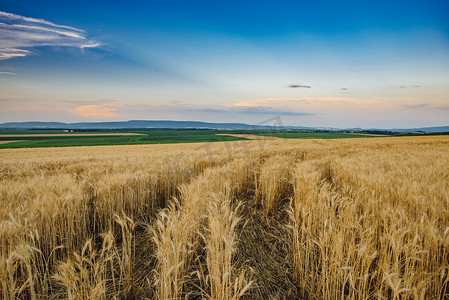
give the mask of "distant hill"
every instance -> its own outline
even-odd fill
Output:
[[[131,121],[111,122],[85,122],[73,123],[51,122],[11,122],[0,124],[0,129],[133,129],[154,128],[177,129],[187,128],[208,129],[253,129],[257,127],[251,125],[240,123],[213,123],[190,121],[172,121],[166,120],[162,121],[146,120],[129,120]]]
[[[419,132],[432,133],[449,132],[449,126],[441,126],[439,127],[426,127],[420,128],[402,129],[393,129],[390,131],[409,132]]]
[[[367,132],[380,133],[384,132],[391,133],[415,133],[419,132],[424,133],[443,133],[449,132],[449,126],[442,126],[438,127],[433,127],[411,128],[405,128],[407,129],[399,128],[384,129],[372,128],[365,129],[363,128],[348,128],[344,129],[345,131],[360,132]],[[338,131],[340,129],[334,129]]]
[[[241,123],[213,123],[194,121],[149,120],[131,120],[129,121],[105,122],[82,122],[74,123],[52,122],[11,122],[0,124],[0,129],[144,129],[148,128],[171,129],[235,129],[270,129],[301,130],[320,130],[339,131],[343,129],[324,127],[315,127],[285,126],[252,125]],[[352,128],[343,130],[358,131],[374,130],[379,131],[404,132],[421,132],[430,133],[449,132],[449,126],[442,126],[438,127],[431,127],[400,129],[372,129]]]

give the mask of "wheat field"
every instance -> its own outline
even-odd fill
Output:
[[[449,296],[449,136],[377,138],[328,140],[263,140],[197,144],[115,146],[0,150],[0,294],[2,299],[358,299],[441,299]]]

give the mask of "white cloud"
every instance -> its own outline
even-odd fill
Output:
[[[62,25],[58,25],[48,21],[41,19],[31,18],[4,12],[0,11],[0,18],[3,19],[3,18],[11,20],[15,20],[28,23],[35,23],[42,24],[54,27],[67,29],[75,31],[84,32],[83,30],[68,26]]]
[[[21,49],[13,48],[6,48],[0,47],[0,60],[8,59],[10,58],[27,56],[27,55],[31,54],[31,51]],[[1,38],[0,40],[1,42]]]
[[[80,46],[81,49],[88,48],[93,48],[101,46],[101,43],[92,43],[88,44],[85,44]]]
[[[0,75],[10,75],[15,76],[18,74],[11,72],[0,72]]]
[[[76,47],[81,49],[101,46],[100,43],[89,39],[85,36],[85,31],[69,26],[56,24],[45,20],[26,17],[0,11],[0,60],[5,60],[10,58],[27,56],[32,54],[32,50],[27,49],[40,46],[59,46]]]

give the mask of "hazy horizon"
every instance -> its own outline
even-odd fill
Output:
[[[324,1],[305,2],[289,1],[248,1],[244,3],[233,1],[214,3],[204,1],[136,2],[123,3],[100,1],[87,4],[72,0],[60,3],[4,0],[0,5],[0,123],[34,121],[53,122],[100,122],[132,120],[165,120],[255,124],[279,115],[286,126],[353,128],[409,128],[447,126],[449,118],[449,23],[447,16],[449,5],[446,1],[379,1],[369,4],[358,1],[339,3]]]
[[[85,123],[89,124],[93,123],[97,124],[106,123],[116,123],[139,122],[174,122],[195,123],[218,124],[235,124],[235,125],[239,124],[251,126],[270,126],[281,129],[284,127],[286,128],[293,127],[296,125],[285,125],[279,115],[269,119],[256,123],[232,122],[209,122],[197,120],[169,120],[165,119],[157,120],[129,120],[107,121],[84,121],[74,122],[52,121],[20,121],[8,122],[0,123],[0,125],[11,123],[62,123],[70,125],[73,124]],[[321,129],[332,128],[337,130],[340,129],[344,130],[347,129],[379,130],[409,129],[432,128],[445,128],[449,127],[449,125],[442,124],[437,126],[409,127],[342,127],[320,126],[297,126],[298,128],[302,127],[306,128],[308,127],[312,128]],[[124,127],[121,129],[127,129],[138,128],[138,127]],[[33,129],[37,129],[40,127],[33,127]],[[156,128],[165,128],[163,127],[153,127]],[[187,129],[191,127],[183,127]],[[45,126],[40,129],[46,128]],[[153,128],[152,126],[147,128]],[[54,129],[53,127],[48,129]],[[103,129],[108,129],[104,127]]]

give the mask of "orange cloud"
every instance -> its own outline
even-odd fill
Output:
[[[118,109],[112,106],[104,105],[82,105],[84,106],[79,106],[73,110],[71,111],[74,113],[79,115],[83,117],[94,118],[104,118],[113,117],[118,115]]]

